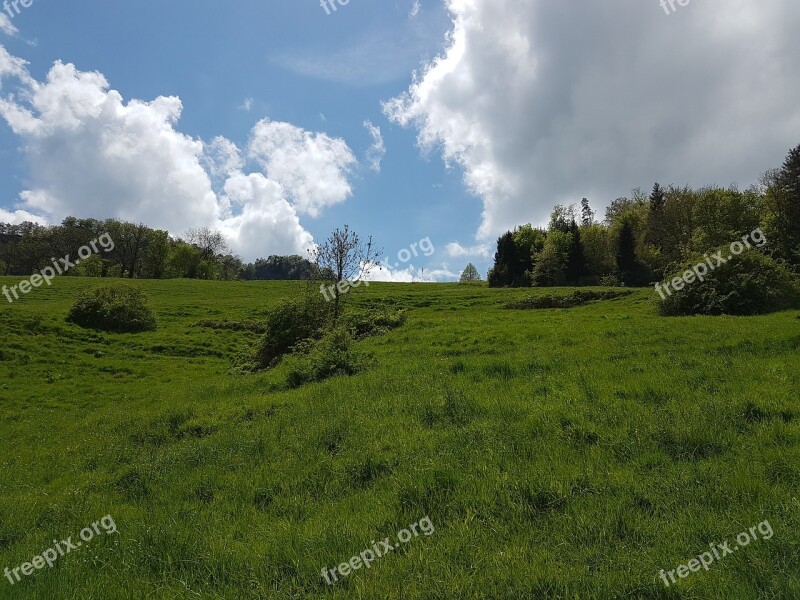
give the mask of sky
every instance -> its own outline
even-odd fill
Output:
[[[58,223],[67,216],[126,219],[182,235],[190,226],[222,230],[233,250],[248,262],[274,254],[300,254],[345,223],[365,237],[372,235],[388,260],[376,279],[454,281],[469,261],[484,275],[491,264],[497,236],[521,223],[545,224],[554,205],[577,203],[586,196],[600,216],[612,200],[653,184],[750,186],[800,141],[800,71],[793,65],[800,54],[800,4],[795,0],[690,0],[686,6],[661,0],[348,0],[291,0],[184,0],[124,2],[30,0],[5,6],[0,18],[0,222]]]

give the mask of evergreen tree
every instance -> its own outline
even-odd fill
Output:
[[[515,270],[516,256],[516,247],[512,233],[508,231],[499,238],[497,242],[497,251],[495,254],[495,262],[491,274],[489,282],[490,287],[507,287],[513,285],[513,275]]]
[[[649,200],[649,204],[648,227],[645,242],[660,249],[663,243],[663,237],[661,231],[663,216],[663,210],[666,203],[666,193],[657,181],[653,187]]]
[[[773,174],[773,184],[766,194],[766,200],[772,214],[772,221],[771,232],[777,239],[769,241],[774,253],[796,266],[800,266],[800,145],[790,151],[781,169]]]
[[[625,221],[620,229],[617,246],[617,267],[622,281],[628,283],[635,275],[637,269],[636,252],[636,242],[632,225],[629,221]]]
[[[587,274],[587,264],[581,237],[580,229],[574,219],[570,226],[570,241],[567,255],[566,274],[567,284],[579,285]]]
[[[462,273],[460,280],[461,283],[464,283],[481,281],[480,275],[476,267],[471,263],[469,263]]]
[[[587,227],[594,225],[594,220],[595,212],[591,210],[588,199],[583,197],[581,204],[582,226]]]
[[[650,204],[650,209],[651,213],[659,213],[663,208],[666,202],[666,196],[665,192],[658,182],[653,185],[653,189],[649,198]]]

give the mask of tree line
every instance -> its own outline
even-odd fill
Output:
[[[182,278],[214,280],[289,280],[314,278],[317,266],[299,256],[270,256],[248,264],[230,251],[222,234],[209,228],[189,229],[183,237],[171,237],[167,231],[153,229],[144,225],[113,219],[102,220],[67,217],[60,225],[44,226],[29,222],[16,225],[0,223],[0,275],[13,275],[26,276],[39,271],[56,257],[75,256],[76,250],[107,232],[114,241],[114,250],[93,255],[68,272],[69,275],[95,277],[161,279]]]
[[[611,203],[602,222],[598,222],[588,200],[584,198],[579,207],[556,205],[547,228],[534,228],[529,223],[499,236],[493,267],[487,276],[491,287],[610,285],[643,285],[660,280],[690,256],[736,240],[760,227],[769,241],[763,250],[773,258],[784,262],[796,272],[800,271],[800,145],[790,151],[782,167],[764,173],[759,183],[744,191],[733,186],[725,188],[714,186],[699,188],[654,185],[649,195],[636,188],[631,197],[618,198]]]

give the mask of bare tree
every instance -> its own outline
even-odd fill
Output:
[[[335,284],[329,287],[333,295],[334,309],[334,320],[338,319],[341,308],[342,297],[349,287],[359,285],[364,277],[375,267],[380,267],[379,257],[382,253],[382,249],[378,249],[374,244],[371,236],[364,242],[357,233],[350,231],[349,226],[345,225],[343,229],[337,229],[325,240],[317,246],[309,251],[310,258],[318,267],[322,278],[331,281]],[[321,289],[325,295],[325,285]]]
[[[207,227],[196,229],[194,228],[187,230],[186,235],[187,242],[194,245],[201,250],[201,260],[207,260],[215,258],[219,255],[227,253],[229,249],[224,237],[219,231],[213,230]]]

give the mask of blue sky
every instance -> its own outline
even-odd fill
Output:
[[[15,15],[0,12],[0,221],[57,222],[67,215],[140,221],[179,235],[189,227],[210,226],[223,231],[233,249],[247,260],[271,254],[299,253],[344,223],[365,235],[372,234],[390,257],[428,237],[437,252],[381,275],[398,280],[418,278],[454,279],[470,260],[485,274],[499,234],[522,223],[545,224],[554,205],[578,203],[586,196],[600,217],[612,200],[653,184],[750,186],[800,141],[800,74],[794,65],[800,52],[800,4],[795,0],[703,0],[668,11],[656,0],[400,0],[389,2],[353,0],[328,15],[317,0],[216,2],[179,0],[128,3],[35,1]]]
[[[304,218],[301,223],[317,240],[344,222],[363,234],[373,234],[389,256],[428,236],[439,249],[455,238],[471,239],[480,221],[480,201],[465,191],[458,170],[447,169],[439,156],[424,156],[416,146],[415,131],[389,123],[380,104],[408,88],[414,70],[442,50],[450,22],[443,4],[428,2],[412,17],[413,0],[383,3],[354,0],[329,15],[314,1],[287,2],[244,0],[228,3],[182,0],[115,3],[104,2],[58,3],[37,1],[12,19],[20,33],[3,41],[10,54],[26,60],[32,78],[42,82],[55,60],[74,64],[79,71],[99,71],[126,101],[133,98],[149,101],[159,96],[179,96],[184,108],[176,128],[187,135],[209,141],[220,135],[243,147],[253,126],[264,117],[345,140],[361,163],[350,176],[352,195],[345,202],[328,208],[316,218]],[[30,177],[20,140],[6,124],[1,125],[0,207],[11,211]],[[372,141],[363,121],[368,120],[380,128],[387,151],[378,174],[368,169],[364,156]],[[461,268],[439,253],[417,266]],[[471,216],[464,215],[464,204],[472,205]]]

